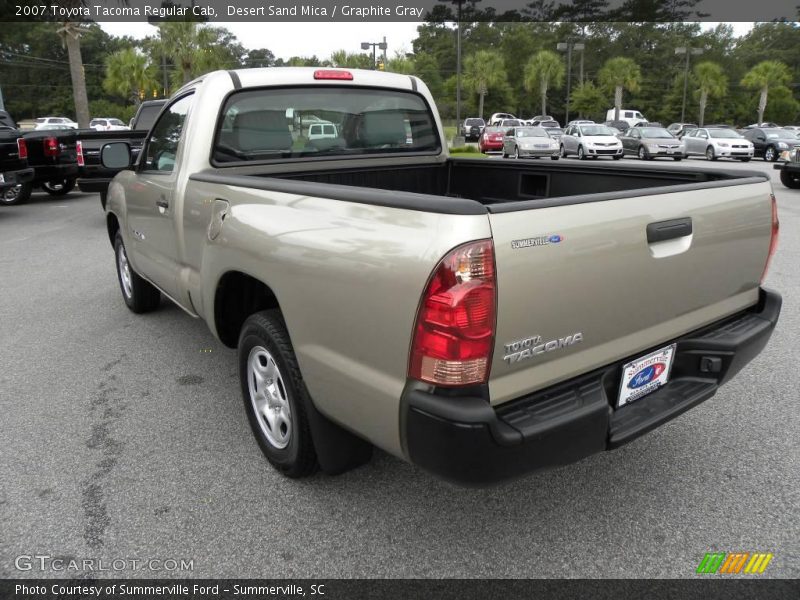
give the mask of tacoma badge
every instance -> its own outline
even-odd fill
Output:
[[[574,345],[583,341],[583,335],[581,331],[567,336],[545,342],[542,342],[541,336],[533,336],[505,344],[505,354],[503,358],[509,365],[524,360],[529,359],[542,354]]]

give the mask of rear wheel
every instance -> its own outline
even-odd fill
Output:
[[[12,205],[21,204],[27,202],[30,197],[32,190],[32,186],[29,184],[20,184],[5,189],[0,192],[0,204],[5,205]]]
[[[769,162],[773,162],[777,161],[778,157],[777,151],[772,145],[766,148],[764,156],[764,160]]]
[[[578,159],[580,160],[584,160],[587,158],[584,152],[584,150],[582,146],[579,146],[578,149]]]
[[[790,172],[785,169],[780,171],[780,178],[782,183],[787,187],[793,189],[800,189],[800,174]]]
[[[303,381],[285,324],[279,310],[267,310],[252,315],[244,322],[239,338],[238,349],[240,380],[245,407],[251,427],[261,450],[270,463],[280,472],[288,477],[297,478],[309,475],[316,471],[318,464],[308,418],[305,410],[308,392]]]
[[[67,178],[66,179],[54,180],[42,183],[42,189],[52,196],[62,196],[68,194],[74,187],[77,180]]]
[[[143,313],[155,310],[160,302],[160,292],[151,284],[139,276],[133,269],[129,262],[122,237],[118,230],[115,237],[115,251],[119,284],[125,303],[133,313]]]
[[[716,161],[718,157],[717,158],[714,152],[714,148],[710,145],[706,150],[705,155],[707,159],[708,160],[712,161]]]

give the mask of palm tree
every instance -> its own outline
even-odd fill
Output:
[[[68,55],[76,118],[80,128],[88,128],[90,119],[89,106],[80,45],[81,23],[67,21],[61,23],[61,27],[57,31],[62,38],[62,42],[66,47]],[[83,3],[81,1],[69,2],[71,8],[79,6]]]
[[[218,44],[218,32],[212,28],[202,26],[196,22],[163,22],[159,24],[160,41],[153,41],[154,49],[160,49],[177,67],[172,77],[172,84],[179,87],[206,72],[218,69],[229,68],[233,66],[224,48]]]
[[[121,96],[131,100],[137,107],[140,103],[142,93],[159,87],[156,68],[147,57],[133,48],[127,48],[110,55],[106,60],[106,76],[102,86],[107,92]]]
[[[762,123],[767,102],[769,89],[773,87],[787,85],[791,80],[791,73],[788,67],[782,62],[774,60],[767,60],[758,64],[747,73],[740,83],[747,88],[760,90],[760,97],[758,107],[758,124]]]
[[[633,92],[638,91],[641,78],[641,70],[637,63],[631,59],[622,57],[608,59],[599,72],[599,80],[601,85],[608,90],[614,90],[614,98],[615,116],[614,120],[619,120],[619,115],[622,105],[622,98],[624,89]]]
[[[697,64],[694,68],[694,76],[698,86],[697,91],[699,94],[699,119],[698,123],[701,128],[704,123],[704,118],[708,97],[717,98],[724,96],[727,92],[728,80],[721,67],[716,63],[709,61],[705,61]]]
[[[538,91],[541,99],[541,114],[546,115],[547,92],[550,87],[557,88],[564,84],[565,68],[560,56],[550,50],[541,50],[531,57],[525,67],[524,74],[524,87],[529,92]]]
[[[479,118],[483,117],[484,98],[489,93],[489,89],[494,88],[505,82],[507,77],[503,57],[499,52],[492,50],[480,50],[467,57],[464,63],[464,86],[479,95]]]

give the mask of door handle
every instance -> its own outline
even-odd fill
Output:
[[[687,236],[691,234],[693,230],[691,217],[682,218],[652,223],[648,224],[646,229],[647,239],[649,244]]]
[[[165,199],[163,196],[161,199],[156,202],[156,206],[161,209],[165,210],[169,208],[169,204]]]

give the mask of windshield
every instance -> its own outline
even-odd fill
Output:
[[[439,153],[441,146],[432,114],[422,97],[413,93],[384,89],[379,90],[364,88],[327,86],[259,89],[246,90],[232,94],[223,107],[213,149],[213,163],[235,163],[305,157],[319,155],[334,156],[338,155],[395,154],[414,152]],[[310,126],[321,122],[335,126],[337,136],[309,137]]]
[[[727,129],[708,129],[709,137],[718,139],[723,138],[731,138],[738,139],[743,137],[735,131]]]
[[[521,121],[514,119],[507,119],[503,121],[501,125],[505,127],[513,127],[521,125]]]
[[[764,130],[765,134],[768,139],[791,138],[795,137],[794,133],[784,129],[772,129],[768,130]]]
[[[663,128],[648,127],[640,129],[642,137],[646,138],[663,139],[673,139],[674,137],[670,132]]]
[[[484,128],[484,133],[490,134],[499,133],[503,133],[505,130],[505,128],[498,126],[492,126]]]
[[[538,128],[523,128],[517,130],[516,137],[548,137],[547,133],[544,129]]]
[[[614,136],[614,132],[610,128],[603,125],[584,125],[579,128],[582,134],[588,136]]]

